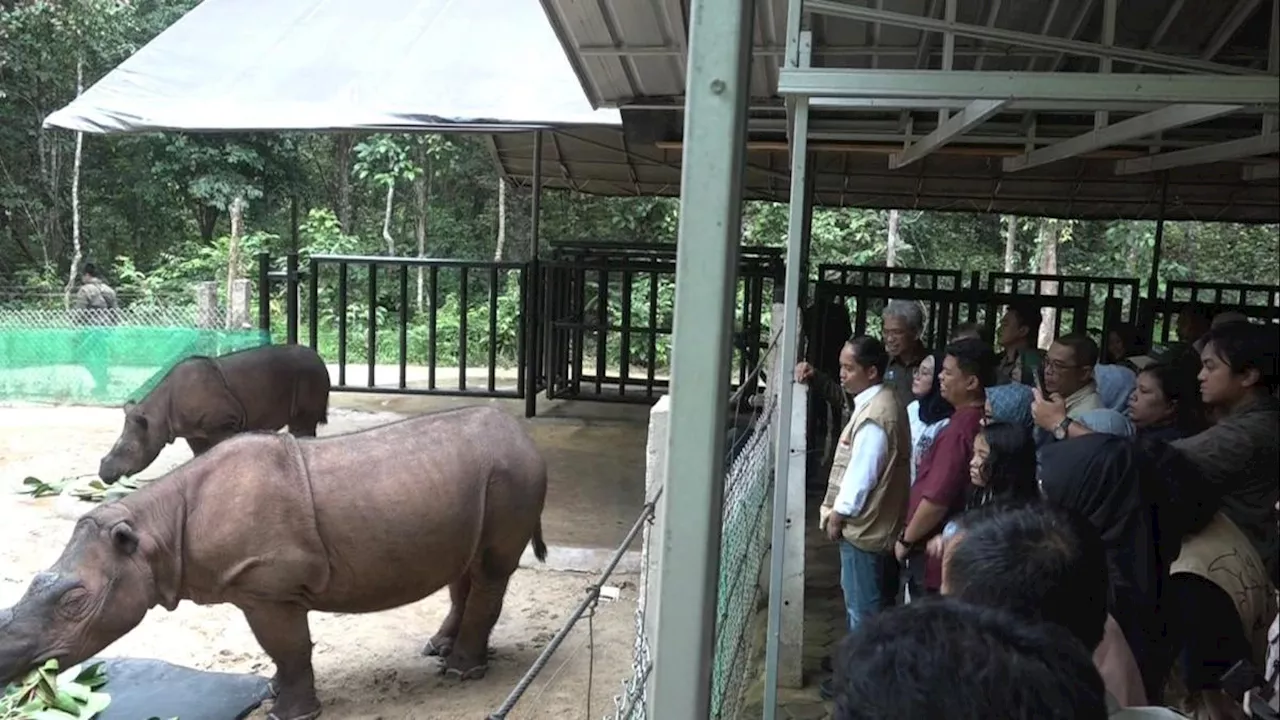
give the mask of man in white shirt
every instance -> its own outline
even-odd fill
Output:
[[[844,595],[849,629],[855,628],[861,618],[883,608],[894,591],[886,586],[886,564],[893,562],[892,547],[903,525],[910,484],[910,432],[905,410],[883,379],[889,360],[884,344],[874,338],[864,336],[853,338],[843,347],[840,358],[840,385],[854,397],[852,413],[840,436],[828,482],[828,491],[820,512],[821,527],[831,540],[839,542],[841,555],[841,584]]]

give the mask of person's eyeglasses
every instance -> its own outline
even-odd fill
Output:
[[[1051,371],[1055,374],[1063,372],[1063,371],[1076,369],[1081,366],[1078,365],[1062,363],[1061,361],[1050,359],[1045,361],[1045,367],[1046,371]]]

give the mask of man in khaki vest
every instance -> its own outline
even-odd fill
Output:
[[[841,580],[849,628],[855,628],[860,619],[883,608],[894,595],[895,588],[886,587],[887,565],[893,563],[893,544],[904,524],[910,485],[910,432],[905,410],[883,378],[889,359],[884,345],[875,338],[860,336],[845,343],[840,356],[840,378],[842,387],[853,396],[853,411],[840,436],[829,477],[826,497],[820,510],[820,526],[831,540],[839,542],[841,557]]]

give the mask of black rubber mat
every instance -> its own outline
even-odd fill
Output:
[[[149,659],[114,658],[103,660],[107,681],[102,690],[111,696],[110,706],[98,716],[98,720],[145,720],[154,717],[164,720],[175,717],[181,720],[241,720],[269,697],[268,679],[255,675],[206,672]]]

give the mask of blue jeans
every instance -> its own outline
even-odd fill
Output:
[[[886,604],[884,585],[886,563],[894,559],[887,554],[868,552],[860,549],[842,539],[839,544],[841,561],[841,571],[840,582],[844,597],[848,624],[850,631],[856,628],[860,620],[884,608]]]

